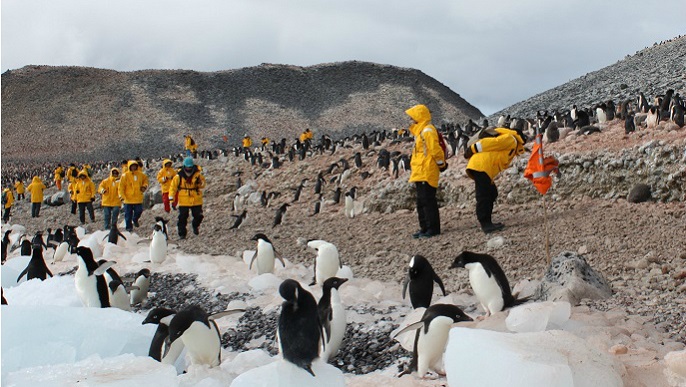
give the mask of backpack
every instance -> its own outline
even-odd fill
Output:
[[[442,134],[436,129],[437,136],[438,138],[438,142],[444,154],[444,160],[447,161],[449,154],[445,140]],[[426,153],[426,147],[425,149],[425,155]],[[425,129],[421,131],[427,130]],[[422,139],[423,141],[423,136]]]
[[[7,203],[7,193],[8,193],[7,191],[3,191],[2,194],[2,200],[1,202],[3,206]]]

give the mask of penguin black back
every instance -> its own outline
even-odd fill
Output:
[[[441,280],[435,272],[428,260],[424,257],[420,255],[415,255],[410,262],[408,273],[403,285],[403,300],[409,285],[410,298],[413,308],[425,307],[429,307],[431,302],[433,291],[433,283],[436,282],[439,286],[444,296],[447,295],[444,286]]]
[[[278,325],[278,332],[282,351],[284,359],[305,370],[315,377],[311,367],[311,362],[319,356],[320,343],[322,336],[322,327],[318,315],[317,303],[312,294],[302,288],[298,282],[292,279],[287,279],[280,285],[279,292],[284,299]]]
[[[25,274],[27,277],[27,281],[36,278],[42,280],[46,280],[48,275],[53,276],[51,272],[48,268],[44,260],[42,248],[35,248],[32,252],[31,259],[28,264],[26,268],[22,271],[17,279],[17,283]]]
[[[343,283],[347,282],[348,278],[330,277],[324,283],[322,288],[323,292],[321,297],[317,305],[319,319],[323,329],[326,333],[326,337],[331,338],[330,326],[333,315],[332,313],[331,300],[331,289],[338,289]]]
[[[10,244],[9,235],[11,232],[11,230],[7,230],[4,234],[4,235],[1,241],[2,251],[2,253],[1,260],[3,264],[6,260],[7,256],[8,248]]]
[[[192,305],[176,314],[176,316],[172,320],[169,327],[169,337],[171,342],[172,342],[180,338],[186,330],[190,327],[193,322],[198,321],[206,325],[210,329],[210,324],[207,313],[202,308],[197,305]]]
[[[527,299],[520,299],[518,300],[513,297],[509,283],[504,272],[495,259],[491,256],[487,254],[481,254],[468,251],[464,251],[456,257],[450,268],[464,267],[468,264],[473,263],[477,263],[481,265],[488,276],[489,277],[494,277],[501,290],[505,308],[515,306],[529,300]]]

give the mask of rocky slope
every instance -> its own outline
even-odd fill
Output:
[[[493,114],[490,118],[495,119],[501,115],[509,114],[514,117],[533,117],[539,109],[548,111],[569,109],[575,104],[580,107],[590,107],[610,99],[616,103],[629,99],[634,100],[641,91],[648,98],[665,93],[669,88],[682,93],[686,88],[686,35],[651,46],[626,57],[614,64],[590,73],[522,101]]]
[[[182,146],[184,133],[192,134],[202,149],[237,146],[246,132],[258,141],[263,135],[278,140],[286,137],[290,142],[309,126],[317,136],[325,133],[335,138],[363,130],[384,129],[408,126],[404,110],[417,102],[427,104],[437,120],[464,121],[481,117],[481,112],[438,81],[417,70],[370,63],[352,61],[304,67],[266,64],[254,67],[207,73],[179,70],[153,70],[122,72],[92,68],[31,66],[2,73],[2,148],[3,162],[85,161],[116,160],[138,156],[155,157],[178,152]]]

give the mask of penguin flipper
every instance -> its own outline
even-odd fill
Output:
[[[444,285],[442,281],[438,275],[434,272],[433,275],[434,280],[439,286],[442,291],[443,295],[444,296],[446,296],[447,295],[445,290]]]
[[[253,269],[252,268],[253,263],[255,260],[257,256],[257,252],[255,252],[252,257],[249,265],[249,270]]]
[[[226,316],[238,313],[241,313],[247,311],[244,309],[231,309],[233,310],[229,310],[216,313],[209,315],[208,318],[209,319],[215,320]]]
[[[50,269],[46,267],[48,266],[45,267],[46,273],[50,275],[50,277],[54,277],[53,273],[49,270]]]
[[[317,377],[316,376],[313,371],[311,367],[311,364],[307,364],[309,365],[304,365],[300,367],[302,368],[312,375],[313,377]]]
[[[119,231],[118,230],[118,235],[124,239],[125,240],[127,240],[127,238]]]
[[[106,261],[108,262],[104,262],[91,274],[98,275],[104,275],[105,272],[117,262],[114,261]]]
[[[405,327],[405,328],[390,337],[393,339],[406,332],[419,329],[424,323],[424,319],[419,321],[411,324]]]
[[[406,297],[406,293],[408,285],[410,281],[409,275],[404,279],[403,283],[402,298],[403,299],[407,298]]]
[[[15,282],[19,282],[19,281],[23,276],[27,274],[28,270],[28,265],[20,274],[17,278],[17,281]]]

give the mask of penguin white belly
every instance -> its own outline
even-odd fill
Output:
[[[424,325],[420,329],[420,336],[417,345],[417,366],[418,376],[423,377],[427,373],[430,368],[440,373],[444,373],[440,366],[440,363],[447,344],[450,328],[453,322],[451,318],[444,316],[438,316],[432,320],[429,326],[428,333],[424,334]]]
[[[131,311],[131,305],[130,307],[129,297],[125,290],[123,286],[119,286],[116,291],[110,294],[110,302],[111,306],[127,311]]]
[[[273,248],[270,244],[260,240],[258,242],[257,255],[256,259],[257,263],[257,268],[258,274],[272,273],[274,269],[274,252]]]
[[[476,296],[486,311],[487,315],[493,314],[502,310],[504,305],[504,301],[502,295],[502,291],[495,278],[495,276],[488,276],[482,265],[478,263],[470,263],[464,266],[469,270],[469,276],[470,284]]]
[[[329,246],[320,246],[316,261],[316,279],[317,283],[322,284],[329,278],[336,275],[340,267],[340,263],[337,250]]]
[[[75,274],[75,285],[78,295],[85,307],[100,307],[101,305],[97,289],[96,276],[93,275],[89,276],[86,269],[82,268],[80,264]]]
[[[347,322],[346,317],[346,312],[344,306],[341,304],[339,295],[337,289],[331,289],[331,302],[332,310],[331,333],[331,337],[327,338],[327,342],[321,357],[326,361],[335,356],[341,344],[345,334]]]
[[[210,322],[210,329],[203,322],[195,321],[184,332],[181,337],[184,345],[187,349],[190,356],[192,364],[205,364],[213,367],[219,365],[219,357],[221,345],[218,332],[214,327],[213,322]]]
[[[150,279],[143,276],[139,276],[136,280],[133,285],[138,287],[140,289],[132,289],[130,293],[131,299],[130,303],[133,305],[140,303],[147,298],[147,292],[148,294]]]
[[[345,207],[344,211],[346,216],[350,218],[354,218],[354,200],[351,196],[346,196],[345,199]]]
[[[62,242],[55,250],[53,257],[53,263],[62,261],[64,257],[65,257],[68,250],[68,243],[66,242]]]
[[[166,259],[167,253],[167,243],[163,233],[160,231],[154,231],[152,239],[150,246],[150,258],[151,262],[156,263],[162,263]]]

